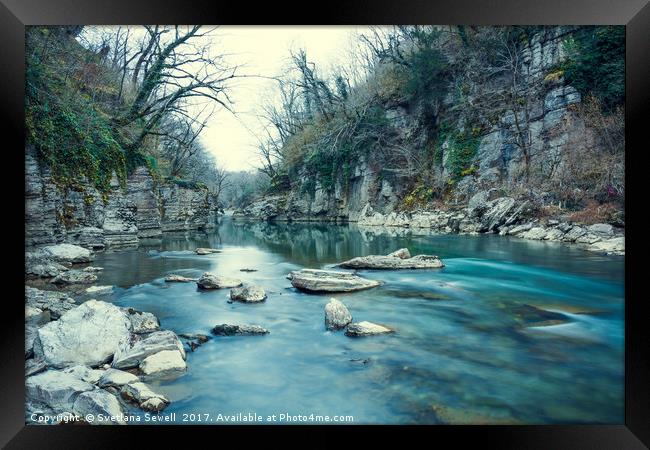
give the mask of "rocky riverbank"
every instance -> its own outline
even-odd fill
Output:
[[[160,237],[165,231],[182,231],[214,228],[217,215],[217,203],[207,189],[185,187],[172,182],[161,182],[155,179],[147,167],[139,167],[130,175],[122,187],[114,174],[108,193],[99,192],[91,183],[83,180],[73,188],[58,186],[54,181],[49,168],[40,162],[32,148],[27,148],[25,164],[25,199],[26,215],[25,220],[26,246],[30,247],[62,243],[69,243],[92,249],[98,249],[135,246],[140,239]]]
[[[465,206],[451,207],[445,210],[439,209],[408,211],[395,211],[384,213],[374,209],[370,203],[365,204],[354,220],[343,217],[333,221],[355,223],[359,226],[377,230],[383,229],[393,233],[402,230],[409,230],[416,234],[439,233],[453,233],[466,234],[489,233],[541,241],[553,241],[576,245],[586,250],[606,254],[625,255],[624,228],[605,223],[587,224],[572,221],[564,217],[540,218],[531,213],[531,206],[528,200],[498,195],[498,190],[488,190],[479,192],[472,196]],[[269,196],[235,212],[233,220],[276,221],[316,221],[319,219],[297,214],[287,207],[287,196]]]

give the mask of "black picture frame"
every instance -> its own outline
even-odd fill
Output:
[[[650,340],[643,307],[648,297],[641,292],[640,278],[644,271],[641,247],[633,244],[639,235],[643,210],[633,197],[643,195],[642,172],[649,167],[640,160],[646,150],[650,71],[650,7],[647,0],[545,0],[448,0],[436,2],[386,0],[370,2],[336,0],[315,4],[305,2],[298,6],[268,2],[255,5],[239,2],[139,0],[0,0],[0,66],[2,70],[1,97],[2,123],[9,126],[3,140],[2,169],[4,193],[0,198],[9,223],[2,241],[11,254],[6,259],[3,302],[2,353],[0,360],[0,403],[1,407],[0,444],[9,448],[115,448],[135,445],[158,446],[180,432],[191,438],[186,444],[200,446],[223,441],[225,435],[234,432],[251,434],[250,427],[148,426],[120,427],[64,426],[44,427],[24,425],[24,367],[23,270],[19,263],[24,258],[24,201],[19,192],[24,182],[24,34],[26,25],[192,23],[221,24],[399,24],[513,24],[582,25],[607,24],[626,25],[626,183],[633,187],[628,189],[625,268],[625,424],[621,425],[470,426],[345,426],[346,438],[333,437],[343,427],[281,426],[255,426],[254,437],[267,441],[288,442],[277,432],[296,431],[303,433],[303,445],[310,447],[362,444],[368,438],[397,437],[422,440],[432,446],[454,446],[468,444],[506,449],[635,449],[650,446],[650,392],[648,388],[648,352]]]

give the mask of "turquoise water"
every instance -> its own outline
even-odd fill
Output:
[[[261,417],[272,415],[353,416],[353,423],[624,423],[624,265],[622,257],[602,256],[556,243],[536,242],[497,236],[417,235],[392,236],[388,233],[334,225],[242,223],[225,219],[216,231],[207,234],[167,235],[163,240],[146,242],[137,250],[99,254],[95,264],[106,268],[97,283],[119,285],[111,301],[157,314],[163,327],[180,333],[208,333],[214,325],[224,323],[254,323],[271,330],[267,336],[217,337],[187,355],[188,373],[173,379],[149,383],[173,401],[164,413],[176,412],[180,423],[184,413],[207,414],[212,424],[219,415],[256,414]],[[286,278],[287,272],[305,267],[322,268],[355,256],[387,253],[406,246],[413,253],[438,254],[447,266],[443,269],[415,271],[361,271],[362,276],[386,282],[376,289],[334,296],[347,305],[356,321],[367,320],[396,328],[396,334],[353,339],[324,329],[323,309],[331,295],[310,295],[295,290]],[[264,286],[269,298],[262,304],[227,303],[228,290],[199,292],[194,283],[165,283],[162,278],[170,272],[196,277],[206,270]],[[222,248],[222,253],[199,257],[191,251],[198,246]],[[559,317],[545,311],[561,312],[562,323],[546,321]],[[245,267],[257,272],[240,272]]]

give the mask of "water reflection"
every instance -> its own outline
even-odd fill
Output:
[[[215,338],[188,355],[188,373],[181,378],[152,383],[173,400],[168,411],[234,414],[238,412],[309,414],[350,414],[360,423],[623,423],[623,258],[599,256],[560,244],[519,240],[495,236],[419,235],[403,229],[397,235],[345,225],[245,223],[224,220],[215,232],[165,235],[162,241],[145,243],[133,251],[100,254],[95,264],[106,267],[97,283],[121,285],[111,301],[158,314],[164,327],[179,333],[207,333],[216,323],[253,323],[271,330],[268,336]],[[305,267],[326,267],[350,257],[376,253],[384,254],[406,246],[414,253],[435,253],[445,260],[445,269],[425,271],[362,271],[363,276],[385,282],[380,288],[336,296],[347,305],[355,319],[392,325],[398,333],[357,340],[323,330],[323,308],[330,296],[298,293],[285,277],[289,271]],[[228,304],[228,291],[200,292],[193,283],[164,284],[164,274],[179,273],[195,276],[206,270],[262,285],[270,296],[264,304]],[[200,256],[192,252],[197,247],[220,248],[222,253]]]

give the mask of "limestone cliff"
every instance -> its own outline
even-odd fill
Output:
[[[65,242],[95,249],[136,245],[140,238],[160,237],[163,231],[180,231],[213,228],[216,222],[216,203],[208,191],[204,189],[192,189],[172,183],[158,183],[146,167],[139,167],[129,176],[123,188],[115,177],[111,183],[111,190],[104,195],[88,183],[83,182],[74,188],[63,188],[56,185],[47,166],[39,162],[33,149],[27,147],[25,165],[25,206],[26,210],[25,227],[27,247]]]

